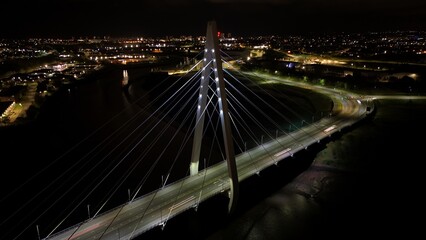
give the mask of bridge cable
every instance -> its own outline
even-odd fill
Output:
[[[144,155],[138,158],[141,160],[145,157],[147,152],[157,143],[160,138],[171,125],[171,124],[177,117],[179,113],[183,111],[185,106],[188,104],[189,100],[187,100],[180,109],[178,113],[174,115],[173,119],[172,119],[168,122],[167,127],[163,128],[161,133],[157,136],[155,140],[151,142]],[[150,170],[148,174],[149,175],[158,163],[160,159],[165,152],[168,147],[172,142],[177,135],[180,130],[183,126],[185,121],[189,118],[189,113],[187,113],[187,114],[184,121],[182,122],[181,123],[178,129],[173,136],[169,141],[166,147],[164,147],[161,153],[157,158],[155,162],[151,166]],[[118,215],[121,211],[120,210],[107,227],[102,234],[99,239],[101,238],[112,224]],[[195,96],[195,93],[192,95]],[[119,185],[116,189],[118,189]],[[192,106],[195,107],[195,106],[196,105]]]
[[[162,104],[159,109],[161,108],[161,106],[162,106],[166,105],[164,104],[168,102],[168,99],[166,102]],[[152,117],[158,110],[158,109],[151,115]],[[146,121],[140,125],[141,127]],[[161,96],[159,96],[155,99],[157,99]],[[184,86],[187,84],[186,82]],[[170,88],[173,86],[168,87]],[[175,84],[177,82],[176,80]],[[183,87],[179,88],[182,89],[182,88]],[[174,96],[176,94],[175,92]],[[182,79],[181,77],[180,79]],[[123,140],[122,142],[124,142]],[[115,151],[115,148],[114,149]]]
[[[223,71],[225,71],[242,86],[246,89],[253,93],[257,98],[258,99],[268,106],[271,109],[280,116],[287,120],[288,122],[288,118],[274,108],[268,103],[256,94],[253,91],[243,84],[235,77],[231,74],[225,70]],[[287,109],[289,110],[297,116],[300,116],[296,112],[287,106],[288,105],[280,104],[283,106]],[[300,130],[306,133],[304,129],[302,128],[298,128],[296,125],[292,124],[294,126]],[[268,93],[272,98],[278,102],[279,102],[277,99]],[[237,92],[241,92],[239,90],[231,85]],[[262,88],[258,86],[261,89],[267,93],[267,91]],[[255,107],[258,108],[255,104],[251,104]],[[313,135],[312,138],[316,139]],[[302,124],[303,122],[305,120],[302,120]],[[307,135],[311,135],[309,134],[307,133]],[[289,123],[291,123],[290,120]],[[307,123],[309,124],[308,121]],[[265,116],[267,116],[266,114]]]

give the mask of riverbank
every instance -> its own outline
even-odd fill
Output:
[[[63,75],[59,81],[50,79],[45,81],[28,81],[25,84],[26,89],[20,95],[19,100],[15,101],[10,113],[4,116],[7,120],[0,123],[0,127],[7,127],[25,124],[36,120],[44,104],[52,98],[59,92],[68,91],[82,83],[95,80],[99,75],[108,71],[108,68],[100,66],[87,71],[85,74],[77,79],[71,78],[67,75]],[[37,71],[33,71],[32,74]],[[53,84],[50,82],[56,82]]]

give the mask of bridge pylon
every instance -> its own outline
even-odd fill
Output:
[[[190,168],[190,175],[197,175],[199,168],[200,151],[202,140],[205,116],[206,105],[208,97],[208,91],[211,75],[215,75],[213,80],[216,86],[216,93],[218,97],[218,104],[221,123],[228,170],[228,174],[230,183],[230,188],[229,195],[230,199],[228,207],[228,210],[231,214],[235,208],[239,192],[239,185],[237,169],[232,135],[231,126],[228,108],[223,71],[216,25],[216,21],[209,21],[207,25],[207,29],[202,72],[201,77],[199,94],[197,110],[196,123],[194,134],[192,153]]]

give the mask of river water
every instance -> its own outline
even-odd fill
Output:
[[[123,69],[110,68],[105,70],[86,81],[66,87],[47,100],[36,120],[28,124],[1,129],[1,161],[3,165],[1,169],[1,239],[37,239],[38,230],[42,238],[51,233],[85,220],[94,214],[105,203],[102,212],[126,202],[140,189],[137,196],[151,191],[159,187],[166,176],[169,176],[168,183],[187,174],[192,141],[181,148],[182,154],[172,172],[168,174],[179,145],[174,144],[164,152],[166,142],[162,142],[152,148],[148,145],[159,135],[184,139],[185,133],[192,127],[188,124],[179,130],[179,123],[168,124],[174,116],[181,120],[177,112],[172,112],[166,119],[161,119],[162,114],[149,118],[167,97],[173,94],[178,87],[173,88],[171,93],[149,108],[145,108],[177,79],[169,78],[162,87],[149,91],[163,80],[166,76],[150,73],[149,69],[128,68],[127,74],[131,83],[127,89],[122,87]],[[197,215],[190,211],[169,222],[165,231],[154,230],[142,236],[142,239],[163,237],[169,234],[183,233],[190,230],[182,228],[182,224],[191,229],[197,224],[194,239],[204,238],[222,225],[216,219],[226,219],[227,197],[219,196],[201,206]],[[275,98],[290,108],[304,110],[299,112],[293,112],[279,105],[273,106],[298,125],[303,125],[302,118],[305,122],[318,117],[329,110],[329,100],[313,95],[308,98],[293,89],[280,86],[270,86],[268,94],[259,90],[254,90],[269,102]],[[278,134],[284,134],[275,130],[275,126],[266,126],[269,135],[261,136],[261,132],[252,127],[255,123],[247,120],[248,127],[254,131],[257,139],[245,142],[248,148],[255,145],[256,141],[266,141]],[[295,174],[309,165],[309,159],[303,163],[288,163],[293,165],[279,184],[288,182]],[[210,130],[203,141],[203,148],[207,149],[214,144],[215,138]],[[206,164],[211,164],[222,159],[220,151],[212,151]],[[252,96],[240,102],[246,105],[250,101],[255,102],[262,109],[267,109],[260,100]],[[229,91],[237,96],[239,90],[244,94],[251,94],[249,90],[240,87]],[[142,137],[148,143],[132,148]],[[261,121],[269,118],[264,114],[257,114],[256,119]],[[156,159],[160,154],[166,159],[155,165]],[[140,123],[150,119],[146,124],[151,127],[139,128]],[[236,152],[240,151],[243,145],[241,141],[236,147]],[[252,113],[257,110],[253,106],[248,108]],[[240,206],[253,204],[242,201]],[[64,219],[66,219],[57,229],[56,225]],[[285,124],[281,124],[281,128],[290,128]],[[149,175],[150,182],[143,180]],[[207,225],[197,225],[200,221]],[[215,215],[205,218],[210,213]],[[162,132],[167,126],[169,130]]]

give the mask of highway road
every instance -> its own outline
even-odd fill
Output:
[[[67,229],[44,238],[45,240],[74,239],[131,239],[153,228],[165,226],[168,220],[182,212],[196,207],[205,200],[215,195],[228,191],[229,183],[226,162],[222,162],[200,171],[198,175],[190,176],[170,184],[109,211]],[[308,85],[304,83],[291,81],[268,75],[263,77],[275,81],[280,81],[286,84],[309,89],[329,96],[334,102],[333,112],[320,120],[290,133],[279,137],[247,151],[236,156],[239,179],[241,181],[286,158],[291,156],[295,153],[303,150],[340,130],[353,124],[366,117],[374,107],[371,99],[351,93],[319,86]]]

